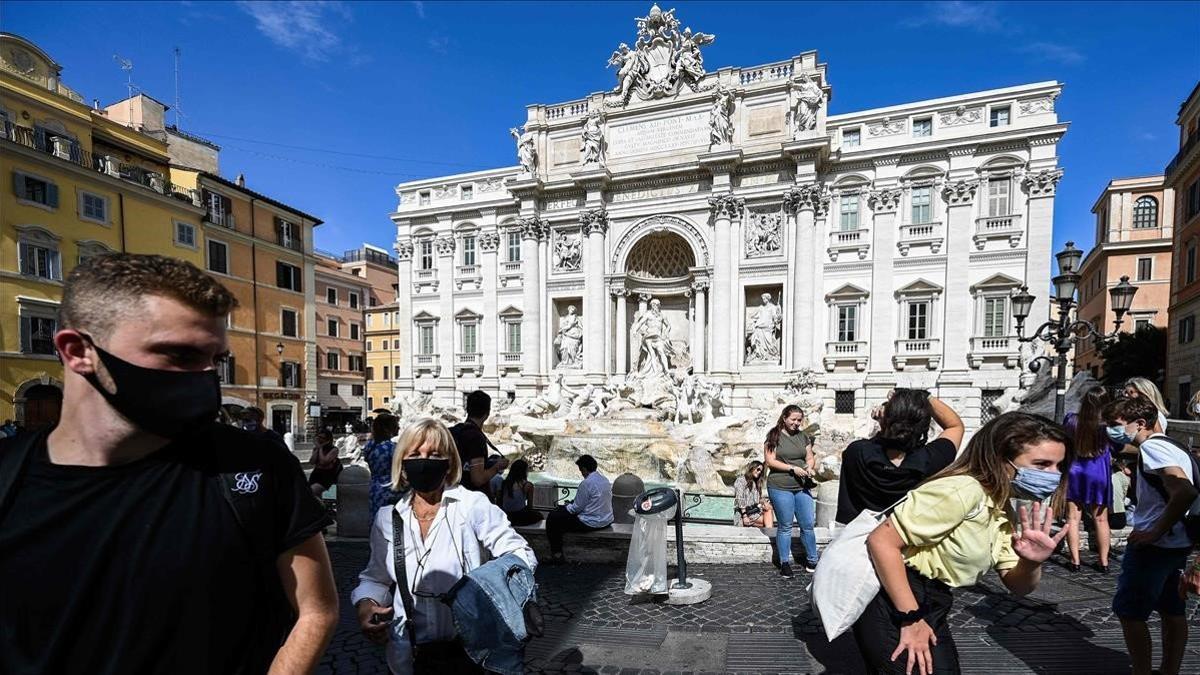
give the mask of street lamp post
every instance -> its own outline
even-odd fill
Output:
[[[1052,280],[1058,311],[1057,319],[1051,319],[1040,326],[1029,336],[1024,336],[1024,320],[1029,317],[1035,298],[1024,285],[1012,298],[1012,314],[1016,321],[1017,338],[1019,342],[1041,341],[1051,344],[1056,354],[1054,358],[1043,355],[1038,356],[1029,363],[1031,370],[1036,371],[1043,360],[1056,367],[1055,421],[1061,423],[1065,410],[1067,356],[1073,345],[1090,337],[1102,344],[1115,340],[1119,334],[1124,316],[1130,308],[1138,287],[1129,283],[1129,276],[1122,276],[1118,284],[1108,290],[1114,315],[1114,331],[1103,335],[1092,322],[1072,318],[1072,310],[1077,307],[1076,295],[1081,277],[1078,270],[1084,253],[1068,241],[1065,248],[1056,255],[1059,272]]]

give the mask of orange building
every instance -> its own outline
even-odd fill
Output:
[[[1090,321],[1100,331],[1112,330],[1112,315],[1108,290],[1126,276],[1138,289],[1121,330],[1135,331],[1147,326],[1167,328],[1174,225],[1174,191],[1165,185],[1163,175],[1112,179],[1104,189],[1094,205],[1096,243],[1083,262],[1081,270],[1079,318]],[[1075,370],[1088,370],[1095,377],[1103,377],[1103,362],[1094,340],[1080,342],[1075,351]]]
[[[1194,392],[1200,389],[1200,342],[1196,338],[1196,324],[1200,311],[1200,263],[1197,259],[1200,246],[1200,82],[1181,106],[1176,122],[1179,128],[1179,151],[1164,171],[1166,183],[1175,193],[1174,210],[1176,226],[1174,234],[1174,249],[1176,253],[1171,278],[1170,312],[1171,316],[1165,395],[1171,400],[1173,414],[1186,418],[1185,407]]]
[[[339,432],[348,424],[355,428],[365,416],[366,410],[364,335],[364,309],[370,293],[364,278],[343,270],[339,259],[318,253],[315,276],[316,287],[315,304],[317,335],[317,380],[318,398],[322,407],[322,424]]]

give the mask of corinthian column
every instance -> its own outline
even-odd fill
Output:
[[[731,228],[734,219],[740,219],[744,211],[744,200],[731,194],[726,194],[709,198],[714,226],[714,253],[712,291],[714,306],[729,313],[728,319],[714,323],[712,334],[712,373],[729,373],[733,371],[733,357],[741,352],[740,343],[734,342],[734,332],[737,328],[737,321],[732,320],[740,304],[735,305],[733,295],[733,257],[739,253],[732,241]]]
[[[1027,172],[1021,182],[1028,195],[1027,254],[1025,285],[1032,289],[1045,289],[1049,287],[1051,274],[1051,249],[1055,194],[1057,185],[1063,175],[1063,170],[1056,167]],[[1031,312],[1029,321],[1034,327],[1048,319],[1050,310],[1047,293],[1034,293],[1036,299]]]
[[[943,371],[967,371],[967,352],[972,329],[969,281],[969,254],[972,247],[973,211],[974,200],[978,185],[978,180],[960,180],[948,182],[942,189],[942,195],[948,209],[946,229],[947,269],[945,291],[943,358]]]
[[[449,389],[454,390],[455,364],[456,352],[455,348],[457,327],[454,317],[454,256],[456,244],[453,235],[447,234],[437,238],[434,242],[438,258],[438,268],[440,300],[440,319],[437,331],[437,340],[439,355],[440,378],[448,382]]]
[[[824,209],[827,197],[818,184],[807,184],[789,190],[785,195],[785,207],[794,212],[795,228],[792,239],[794,248],[795,282],[790,290],[793,331],[787,341],[791,343],[792,369],[815,368],[812,333],[816,312],[814,304],[813,267],[817,265],[815,219],[817,211]]]
[[[545,224],[535,217],[527,217],[520,221],[522,236],[522,289],[523,293],[522,312],[521,346],[523,353],[522,374],[528,377],[536,377],[540,371],[541,343],[541,299],[539,295],[539,242],[545,235]]]
[[[605,237],[608,225],[607,214],[604,209],[598,208],[583,212],[580,216],[580,223],[587,237],[587,254],[584,260],[585,290],[583,302],[585,331],[583,357],[585,372],[590,376],[601,377],[605,371],[604,359],[606,338],[605,323],[607,307],[604,284]]]
[[[415,351],[412,339],[412,261],[414,246],[408,238],[398,241],[395,248],[398,262],[398,283],[396,296],[398,321],[396,326],[403,356],[394,367],[401,372],[394,375],[394,389],[398,391],[411,387],[412,371],[412,355]],[[395,397],[395,390],[390,396]]]
[[[693,369],[695,373],[707,372],[706,353],[706,292],[709,282],[705,279],[697,279],[692,283],[694,308],[694,338],[691,348]]]

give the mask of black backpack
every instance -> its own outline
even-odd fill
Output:
[[[280,647],[295,621],[296,615],[286,597],[276,568],[275,531],[275,476],[269,474],[265,453],[248,446],[247,433],[215,423],[197,433],[198,443],[210,451],[203,459],[205,471],[217,482],[257,562],[256,571],[263,588],[268,589],[271,605],[269,635],[278,636]],[[0,514],[6,509],[19,479],[35,447],[49,434],[48,430],[22,432],[14,437],[0,439]],[[249,440],[250,445],[265,444],[270,441]]]
[[[1184,452],[1191,462],[1191,473],[1194,487],[1200,478],[1200,463],[1195,454],[1191,452],[1189,448],[1175,439],[1163,434],[1159,434],[1150,438],[1164,441]],[[1200,544],[1200,514],[1185,513],[1182,520],[1188,537],[1193,545]],[[1140,458],[1139,456],[1138,471],[1150,486],[1162,496],[1164,502],[1169,501],[1169,495],[1166,490],[1162,477],[1155,474],[1142,472]]]

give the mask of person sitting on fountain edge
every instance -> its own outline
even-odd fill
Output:
[[[565,562],[563,551],[563,540],[566,532],[586,532],[606,528],[614,521],[612,506],[612,486],[610,481],[598,471],[598,464],[591,455],[582,455],[576,460],[576,464],[584,480],[578,485],[575,500],[559,507],[548,515],[546,523],[546,531],[552,554],[550,562],[554,564]]]
[[[487,461],[489,447],[495,448],[482,431],[482,426],[490,415],[491,397],[483,391],[477,390],[468,394],[466,400],[466,419],[449,429],[457,447],[464,473],[461,486],[490,496],[490,485],[492,478],[506,469],[509,462],[501,457],[491,464]]]

